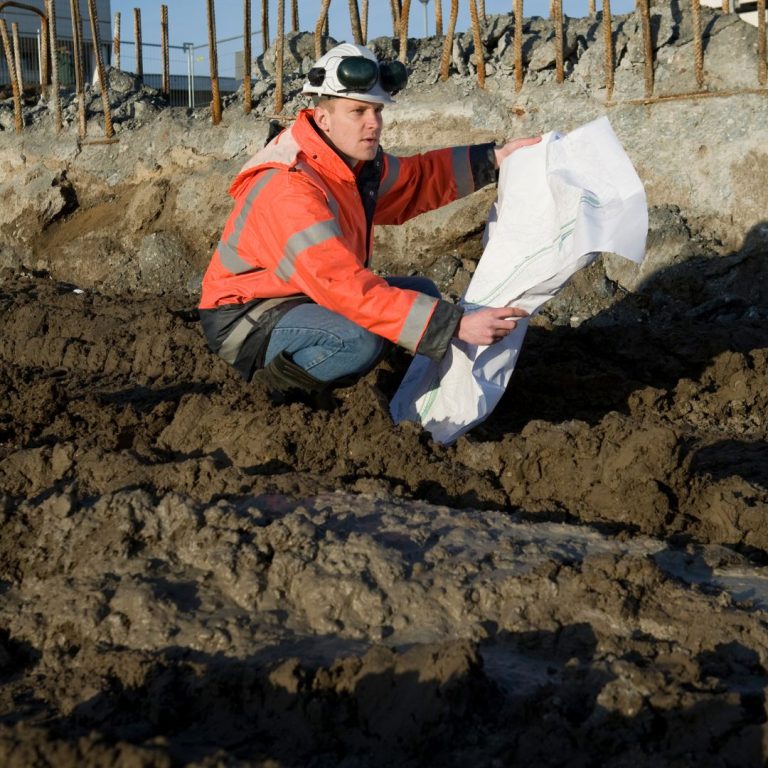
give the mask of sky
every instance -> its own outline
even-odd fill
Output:
[[[165,0],[168,10],[170,43],[177,46],[187,41],[204,47],[208,40],[206,0]],[[121,12],[121,38],[125,41],[133,40],[133,8],[141,9],[142,39],[144,43],[160,43],[160,2],[156,0],[111,0],[111,13]],[[243,0],[215,0],[216,34],[218,40],[243,35]],[[385,0],[369,0],[368,38],[392,34],[390,4]],[[332,0],[329,15],[330,35],[339,41],[352,40],[347,0]],[[320,0],[299,0],[299,27],[305,31],[313,31],[321,6]],[[421,0],[412,0],[409,18],[409,37],[423,37],[425,30],[425,6]],[[234,50],[243,48],[240,41],[218,44],[220,76],[233,75]],[[549,0],[524,0],[524,16],[548,16]],[[587,14],[587,0],[563,0],[564,14],[571,16],[582,16]],[[486,15],[511,12],[513,0],[485,0]],[[461,0],[456,32],[466,31],[471,26],[467,0]],[[184,53],[171,50],[171,71],[186,72]],[[251,0],[252,28],[254,32],[260,28],[261,0]],[[613,13],[626,13],[634,7],[634,0],[614,0],[611,6]],[[269,0],[270,32],[273,39],[276,31],[277,0]],[[434,0],[426,4],[429,34],[435,34]],[[200,75],[208,68],[206,52],[202,47],[196,54]],[[443,26],[447,29],[450,0],[442,0]],[[255,34],[252,46],[255,55],[262,53],[261,34]],[[150,57],[144,52],[144,71],[155,71]],[[286,0],[286,31],[290,31],[290,0]],[[130,46],[124,46],[125,55],[130,56]],[[127,60],[122,66],[129,69]]]

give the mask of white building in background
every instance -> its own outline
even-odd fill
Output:
[[[22,64],[22,79],[25,86],[39,84],[39,53],[41,22],[40,15],[24,8],[20,8],[0,0],[0,17],[5,20],[10,35],[13,22],[18,25]],[[59,78],[62,85],[71,85],[74,81],[73,48],[73,31],[70,0],[54,0],[55,7],[58,48]],[[111,60],[111,0],[96,0],[96,8],[99,25],[98,32],[101,43],[103,60],[107,65]],[[95,59],[88,6],[88,0],[79,0],[82,28],[84,66],[87,79],[95,69]],[[0,55],[0,86],[9,84],[8,74],[4,55]],[[38,9],[45,13],[45,0],[19,0],[20,4]]]

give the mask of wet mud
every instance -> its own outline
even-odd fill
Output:
[[[3,765],[110,766],[667,765],[758,766],[768,757],[766,721],[768,573],[768,446],[766,442],[768,301],[761,249],[747,249],[723,256],[691,259],[657,274],[634,294],[617,291],[597,265],[534,321],[507,394],[492,418],[450,447],[436,444],[415,424],[392,425],[386,407],[408,360],[397,352],[353,387],[337,391],[334,408],[320,411],[299,402],[277,405],[256,385],[245,383],[207,351],[188,297],[102,294],[35,274],[4,273],[0,286],[0,500],[3,534],[0,538],[0,761]],[[571,314],[596,294],[603,285],[602,306],[578,323]]]

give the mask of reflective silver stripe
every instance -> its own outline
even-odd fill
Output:
[[[222,344],[218,351],[218,355],[233,366],[243,344],[261,316],[269,310],[287,301],[295,300],[297,296],[291,296],[266,300],[258,304],[239,320]]]
[[[234,274],[242,274],[248,272],[253,271],[257,268],[242,259],[234,249],[226,241],[220,241],[217,249],[221,263],[228,271]]]
[[[457,196],[460,198],[474,192],[474,181],[472,173],[470,161],[469,148],[465,146],[463,147],[454,147],[452,150],[452,158],[453,172],[457,190]]]
[[[387,154],[387,173],[385,177],[382,181],[379,188],[379,197],[386,195],[391,189],[399,178],[400,170],[400,163],[398,158],[392,155]]]
[[[409,312],[398,339],[398,344],[408,350],[414,352],[423,334],[438,299],[423,294],[419,294]]]
[[[220,258],[223,265],[226,269],[235,274],[242,274],[259,268],[241,258],[238,253],[239,241],[252,207],[257,197],[272,177],[277,173],[278,169],[272,168],[263,172],[248,194],[236,220],[233,230],[226,241],[220,241],[218,249]]]
[[[341,232],[336,219],[314,223],[305,229],[294,234],[289,238],[285,246],[283,256],[277,267],[275,274],[284,281],[288,281],[295,271],[295,261],[299,254],[311,247],[331,238],[341,236]]]

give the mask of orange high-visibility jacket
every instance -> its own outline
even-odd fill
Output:
[[[312,110],[303,110],[292,127],[280,134],[245,165],[229,189],[235,204],[203,280],[200,310],[209,345],[248,378],[259,364],[278,310],[296,305],[285,300],[306,298],[409,350],[439,359],[444,354],[462,313],[457,306],[417,292],[392,287],[368,268],[373,242],[373,223],[397,224],[468,194],[496,178],[492,144],[441,149],[410,157],[395,157],[380,150],[376,158],[351,169],[337,152],[323,140],[312,122]],[[269,326],[255,346],[245,340],[261,324]]]

